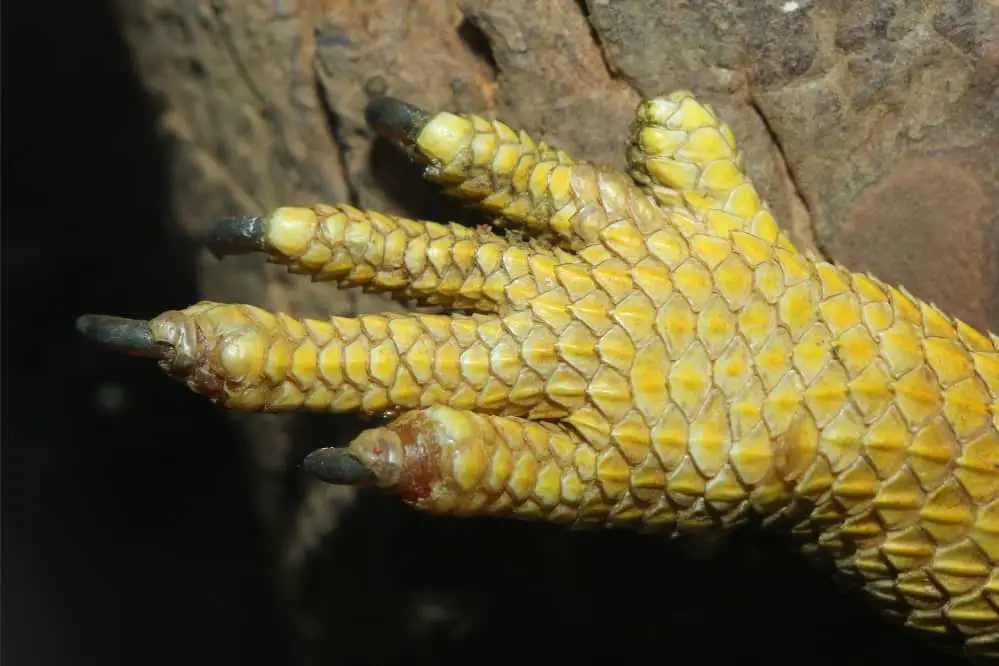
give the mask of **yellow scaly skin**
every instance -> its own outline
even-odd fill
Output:
[[[745,172],[731,130],[688,92],[642,102],[628,151],[629,175],[581,162],[496,122],[470,115],[437,114],[412,137],[428,178],[500,217],[504,226],[519,227],[531,240],[480,229],[395,218],[342,205],[278,209],[264,219],[259,249],[296,272],[473,312],[460,315],[371,315],[322,321],[300,320],[247,305],[205,303],[163,314],[148,324],[156,343],[168,351],[162,368],[225,407],[241,411],[402,412],[392,423],[361,434],[346,451],[371,474],[369,481],[432,513],[498,515],[580,525],[616,525],[685,531],[738,524],[753,516],[785,525],[855,578],[893,615],[916,629],[956,641],[978,655],[999,650],[999,337],[979,332],[903,291],[796,250],[782,233]]]

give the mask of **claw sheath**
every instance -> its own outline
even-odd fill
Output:
[[[221,221],[212,228],[205,238],[205,244],[215,257],[220,259],[227,255],[242,254],[264,250],[264,219],[258,216],[232,217]]]
[[[383,97],[370,101],[365,110],[365,119],[370,126],[387,138],[405,147],[410,146],[416,142],[421,132],[431,119],[431,115],[421,108],[391,97]]]
[[[83,315],[77,319],[76,326],[79,332],[88,339],[110,349],[134,356],[163,360],[168,359],[174,350],[169,344],[156,340],[148,322],[144,321],[104,315]]]
[[[302,461],[302,467],[304,471],[328,483],[343,485],[365,485],[375,480],[374,474],[359,460],[344,449],[330,448],[323,448],[311,453]]]

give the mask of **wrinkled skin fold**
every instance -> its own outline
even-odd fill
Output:
[[[782,232],[745,171],[730,128],[686,91],[640,103],[629,139],[627,174],[578,160],[497,122],[471,115],[427,112],[390,97],[372,102],[367,121],[425,166],[425,177],[497,217],[499,229],[409,220],[339,204],[288,209],[220,222],[205,241],[217,256],[255,252],[310,278],[390,293],[400,299],[452,308],[455,315],[385,314],[311,321],[246,305],[205,302],[143,322],[93,314],[80,319],[83,334],[118,351],[156,359],[165,372],[227,409],[400,415],[363,433],[346,448],[315,450],[303,463],[306,470],[332,483],[377,486],[428,512],[466,516],[495,515],[576,525],[619,525],[647,531],[722,529],[756,516],[803,537],[809,550],[831,558],[880,603],[886,616],[976,655],[999,651],[999,337],[972,328],[896,287],[797,250]]]

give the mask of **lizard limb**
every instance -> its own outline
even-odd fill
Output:
[[[999,337],[982,333],[898,288],[797,251],[772,230],[764,208],[731,204],[748,195],[737,161],[730,180],[705,180],[714,157],[648,142],[649,160],[689,158],[699,174],[694,181],[648,180],[645,186],[677,186],[684,199],[661,206],[623,173],[611,178],[514,134],[509,162],[499,158],[508,127],[443,113],[430,119],[398,107],[379,116],[383,129],[422,154],[432,176],[496,206],[537,233],[552,232],[561,239],[564,255],[500,252],[504,273],[483,269],[482,293],[445,290],[438,281],[476,253],[458,253],[462,230],[421,224],[413,260],[440,261],[426,293],[496,304],[494,314],[335,317],[325,322],[301,320],[244,305],[204,303],[144,323],[94,317],[81,320],[85,334],[116,349],[157,357],[163,369],[231,410],[406,411],[387,427],[363,433],[346,453],[317,453],[307,466],[333,481],[383,484],[428,510],[650,527],[660,520],[679,529],[730,525],[751,513],[788,526],[912,628],[957,641],[973,652],[995,653],[999,642]],[[396,222],[341,206],[288,209],[268,218],[229,222],[216,236],[221,251],[264,251],[298,271],[323,271],[338,251],[333,277],[405,292],[425,273],[384,259]],[[371,243],[337,246],[340,233],[327,234],[328,221],[346,238],[358,228]],[[560,485],[574,473],[586,483],[579,504]],[[507,468],[504,450],[515,460],[501,494],[488,475]],[[663,120],[647,109],[648,129],[671,129],[676,111]],[[502,298],[489,298],[488,275],[505,281]],[[568,168],[568,185],[553,187],[560,167]],[[709,213],[718,210],[734,216],[720,226]],[[495,238],[487,233],[475,241],[488,248]],[[725,132],[708,123],[715,140]],[[645,163],[648,178],[661,176]],[[445,238],[439,251],[429,241]]]

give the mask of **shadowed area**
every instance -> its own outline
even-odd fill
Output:
[[[170,232],[169,177],[166,152],[154,133],[158,110],[142,91],[110,9],[104,2],[4,3],[5,52],[3,246],[3,435],[2,460],[3,662],[13,664],[283,664],[291,650],[272,580],[273,566],[243,471],[241,448],[226,417],[163,376],[155,363],[106,351],[84,339],[73,325],[79,313],[91,311],[146,317],[198,299],[188,246]],[[146,322],[96,317],[79,322],[88,336],[119,350],[160,358],[162,349],[152,344]]]

